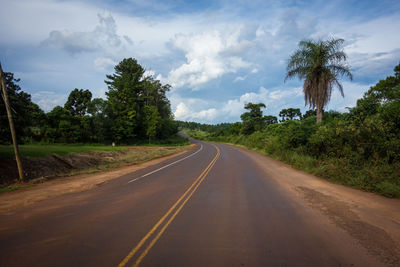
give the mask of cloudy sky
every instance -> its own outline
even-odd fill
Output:
[[[302,82],[294,79],[284,83],[286,63],[301,39],[324,39],[333,37],[346,39],[344,47],[354,76],[354,81],[343,80],[345,95],[343,99],[335,90],[328,108],[340,111],[355,105],[356,101],[371,85],[393,73],[393,69],[400,61],[400,0],[354,1],[350,0],[336,1],[288,1],[268,0],[193,1],[177,0],[173,1],[137,0],[68,1],[64,0],[0,0],[0,60],[5,71],[13,72],[21,80],[20,85],[44,111],[49,111],[55,106],[64,104],[70,91],[76,88],[89,89],[95,97],[106,97],[105,75],[113,73],[113,67],[124,58],[133,57],[151,74],[158,79],[173,86],[169,96],[176,119],[212,123],[239,121],[245,102],[264,102],[267,106],[264,114],[277,115],[281,109],[291,107],[305,109],[302,91]]]

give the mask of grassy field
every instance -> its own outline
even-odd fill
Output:
[[[154,146],[158,147],[167,146],[185,146],[190,144],[187,139],[177,135],[161,141],[159,139],[149,143],[146,141],[136,143],[138,144],[128,145],[124,145],[112,147],[111,145],[91,144],[36,144],[20,145],[19,147],[20,153],[22,157],[43,157],[54,154],[59,155],[65,155],[73,153],[77,153],[89,151],[109,151],[126,150],[130,146],[147,146],[151,147]],[[12,145],[0,145],[0,158],[14,158],[14,151]]]
[[[27,145],[20,145],[19,148],[21,156],[26,157],[43,157],[47,155],[57,154],[58,155],[65,155],[73,153],[78,153],[88,151],[108,151],[125,150],[128,148],[125,146],[119,146],[111,147],[113,146],[95,145],[69,144],[31,144]],[[14,158],[14,153],[12,145],[0,145],[0,158]]]

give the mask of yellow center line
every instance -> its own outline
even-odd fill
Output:
[[[147,254],[149,251],[161,236],[169,225],[174,219],[186,203],[191,197],[205,178],[206,177],[208,173],[214,165],[220,153],[219,149],[215,146],[217,149],[217,155],[213,161],[212,164],[200,181],[195,187],[193,190],[184,201],[181,205],[162,228],[156,236],[150,243],[148,246],[142,253],[137,260],[133,266],[139,266],[140,263]]]
[[[179,212],[187,201],[192,195],[196,190],[210,170],[215,163],[220,154],[220,150],[217,146],[213,145],[217,150],[217,154],[201,174],[185,192],[175,203],[167,212],[139,242],[129,253],[121,262],[117,267],[124,267],[128,262],[142,246],[147,240],[157,229],[172,212],[187,195],[187,197],[181,205],[166,224],[152,241],[146,249],[140,256],[134,265],[137,266],[161,235]],[[189,192],[193,189],[193,190],[190,194]]]

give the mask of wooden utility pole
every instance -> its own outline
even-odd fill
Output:
[[[19,152],[16,135],[13,121],[12,116],[11,109],[9,104],[7,91],[5,83],[5,79],[3,71],[0,62],[0,79],[3,95],[3,97],[6,109],[10,127],[14,149],[19,175],[19,181],[23,181],[24,177],[22,163],[20,157]]]

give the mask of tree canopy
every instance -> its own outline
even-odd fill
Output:
[[[68,99],[63,106],[56,106],[46,114],[35,104],[31,100],[31,96],[22,91],[12,73],[5,73],[5,81],[12,109],[17,135],[22,143],[37,141],[46,142],[61,142],[74,143],[78,142],[103,143],[109,143],[114,142],[127,144],[141,142],[147,140],[166,139],[177,132],[177,126],[172,117],[170,103],[165,93],[170,90],[170,84],[163,85],[160,81],[153,78],[144,76],[145,70],[135,59],[129,58],[123,60],[115,66],[115,73],[107,76],[108,91],[106,93],[107,99],[96,98],[92,100],[92,93],[87,89],[80,89],[76,88],[70,92]],[[4,102],[0,100],[0,143],[8,144],[11,139]]]
[[[352,80],[352,75],[349,67],[346,63],[347,56],[341,48],[344,41],[343,39],[332,39],[321,41],[304,40],[299,43],[299,49],[292,54],[287,65],[287,74],[285,80],[297,76],[299,79],[304,80],[303,90],[305,99],[305,104],[317,109],[317,122],[322,122],[323,108],[329,103],[333,87],[337,87],[342,96],[344,96],[343,87],[339,80],[340,76],[346,76]]]

